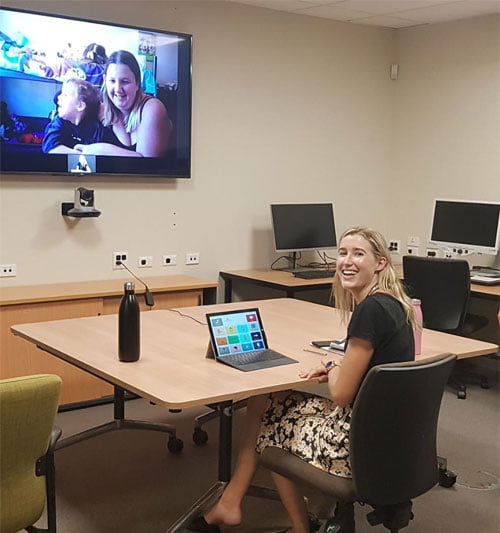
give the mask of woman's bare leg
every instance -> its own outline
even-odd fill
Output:
[[[269,401],[268,394],[249,398],[247,402],[245,421],[245,432],[233,474],[220,499],[216,504],[205,516],[206,523],[213,524],[238,525],[241,521],[241,503],[250,485],[258,465],[258,455],[255,450],[257,438],[259,434],[262,418]]]
[[[289,516],[293,527],[289,530],[289,533],[309,533],[309,521],[306,503],[302,492],[297,485],[287,478],[273,472],[272,474],[273,480],[279,493],[281,500]]]

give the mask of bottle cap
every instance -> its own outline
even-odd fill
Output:
[[[124,284],[124,287],[125,291],[134,291],[135,289],[135,283],[129,281]]]

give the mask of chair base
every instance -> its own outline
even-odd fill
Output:
[[[318,533],[355,533],[354,507],[354,503],[350,502],[338,502],[336,506],[334,516],[325,522],[324,524],[320,529]]]
[[[371,526],[382,524],[392,533],[396,533],[400,531],[400,529],[407,527],[409,523],[414,517],[412,510],[412,501],[408,501],[395,505],[377,508],[375,509],[367,515],[367,519]]]
[[[466,399],[467,393],[467,388],[466,384],[479,384],[481,388],[486,389],[490,388],[488,378],[484,375],[471,371],[467,369],[468,363],[467,361],[457,361],[454,369],[448,381],[448,386],[455,390],[459,399]]]

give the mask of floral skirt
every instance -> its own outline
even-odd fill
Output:
[[[332,401],[327,398],[297,391],[287,391],[287,393],[275,393],[270,395],[270,404],[264,414],[259,436],[257,440],[256,450],[259,454],[265,447],[272,446],[279,447],[294,454],[310,464],[322,470],[341,477],[351,477],[351,471],[349,461],[349,436],[351,407],[342,408],[334,405]]]

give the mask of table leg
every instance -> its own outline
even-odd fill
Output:
[[[232,279],[229,277],[222,275],[221,276],[224,281],[224,303],[231,303],[232,301]]]
[[[58,441],[54,450],[59,450],[80,442],[103,434],[112,431],[123,429],[132,429],[151,430],[165,432],[169,434],[168,448],[172,453],[181,452],[183,445],[182,441],[176,437],[176,431],[174,427],[168,424],[147,422],[135,420],[129,420],[124,418],[125,390],[115,385],[114,390],[114,420],[110,422],[88,429],[76,434]]]
[[[219,416],[219,470],[218,479],[222,482],[227,482],[230,480],[231,472],[232,443],[232,422],[233,406],[231,401],[229,401],[218,404]]]
[[[215,288],[204,288],[203,291],[203,305],[208,305],[217,303],[217,289]]]
[[[217,409],[219,416],[219,444],[218,467],[218,481],[190,507],[188,511],[181,516],[177,521],[168,528],[167,533],[179,533],[185,531],[187,525],[203,511],[212,507],[214,503],[218,500],[231,476],[232,435],[232,425],[233,405],[232,401],[224,401],[210,407]]]

